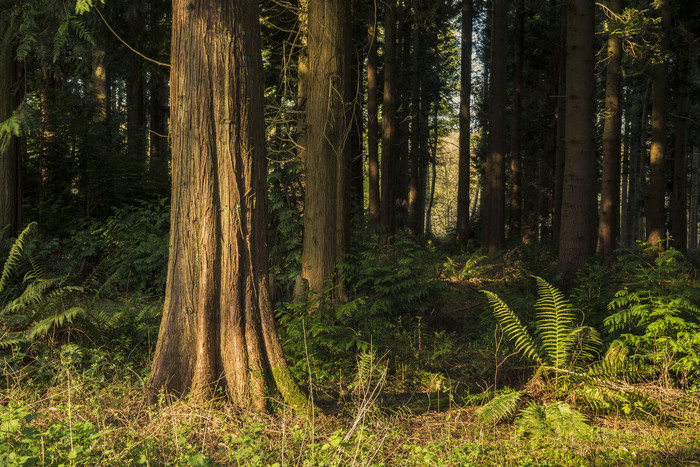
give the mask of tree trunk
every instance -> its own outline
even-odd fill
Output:
[[[348,98],[351,103],[350,111],[351,125],[350,141],[351,145],[350,158],[350,210],[348,220],[356,216],[362,216],[364,212],[364,166],[363,135],[364,131],[363,124],[363,98],[364,94],[361,89],[362,77],[364,70],[364,59],[361,48],[354,45],[360,40],[355,41],[353,35],[353,24],[354,12],[348,16],[349,25],[346,29],[348,36],[345,41],[348,58],[351,62],[348,79]]]
[[[152,72],[150,78],[149,127],[149,164],[148,169],[151,191],[158,197],[167,196],[170,188],[169,181],[168,161],[169,163],[167,116],[168,112],[167,81],[157,72]]]
[[[518,0],[516,4],[515,45],[515,67],[513,87],[513,105],[512,110],[513,114],[511,136],[511,153],[510,170],[511,168],[509,215],[509,236],[511,240],[521,239],[522,188],[521,137],[520,125],[521,121],[523,68],[524,15],[524,0]]]
[[[630,157],[631,129],[630,114],[628,110],[625,112],[624,143],[624,150],[622,159],[621,176],[620,205],[620,240],[624,247],[629,247],[631,243],[629,235],[629,198],[630,176]],[[625,101],[629,101],[628,97]]]
[[[384,91],[382,113],[382,149],[381,172],[381,202],[380,223],[387,232],[392,231],[394,203],[394,176],[393,148],[395,141],[396,130],[395,113],[395,80],[396,40],[395,36],[396,28],[396,0],[387,0],[385,7],[384,67]]]
[[[128,151],[133,167],[133,175],[140,175],[146,166],[145,151],[144,98],[143,70],[141,64],[141,57],[130,54],[127,87],[127,141]]]
[[[672,243],[676,249],[685,250],[687,246],[687,224],[686,220],[687,196],[687,164],[688,160],[687,151],[688,85],[689,46],[684,44],[678,52],[677,73],[676,120],[675,143],[673,170],[673,178],[670,208],[670,231],[672,239]]]
[[[147,387],[151,400],[162,390],[175,396],[190,393],[195,400],[205,400],[213,396],[217,387],[224,388],[232,404],[238,408],[263,410],[273,387],[295,408],[304,407],[306,401],[294,384],[285,362],[275,328],[268,288],[268,267],[265,132],[263,110],[263,76],[257,2],[246,0],[235,2],[209,0],[193,3],[182,0],[173,0],[171,79],[173,171],[170,250],[164,311],[152,368]]]
[[[692,160],[691,167],[691,184],[689,207],[689,223],[688,246],[688,252],[697,253],[698,249],[698,194],[699,196],[698,190],[699,186],[698,181],[699,176],[698,171],[700,167],[700,152],[696,146],[691,155]]]
[[[596,156],[594,126],[595,104],[594,55],[594,3],[589,0],[569,0],[567,23],[566,97],[565,130],[566,153],[559,248],[559,264],[567,279],[577,269],[583,266],[587,260],[594,252]]]
[[[472,0],[462,0],[462,20],[461,53],[460,96],[459,129],[459,152],[458,175],[457,216],[456,238],[459,243],[466,244],[470,231],[469,227],[470,181],[470,119],[472,32],[473,9]]]
[[[16,236],[21,223],[21,152],[20,143],[17,137],[11,134],[0,134],[0,238]],[[3,122],[11,117],[15,109],[20,103],[21,92],[17,73],[20,68],[16,65],[13,47],[9,42],[0,40],[0,122]]]
[[[346,251],[349,222],[349,181],[350,147],[348,140],[350,125],[349,113],[351,109],[349,101],[349,61],[346,42],[348,38],[349,4],[346,0],[330,3],[319,0],[310,0],[308,12],[309,33],[308,38],[309,62],[306,149],[306,189],[304,215],[304,239],[302,261],[302,277],[308,281],[311,293],[319,294],[333,283],[341,284],[336,268]]]
[[[619,203],[619,179],[620,155],[621,143],[620,139],[622,115],[620,109],[622,43],[620,37],[612,32],[618,25],[619,21],[615,19],[610,21],[610,34],[608,40],[606,83],[606,91],[603,135],[602,139],[603,149],[603,164],[597,252],[605,257],[608,262],[611,258],[616,247],[616,240],[619,229]],[[612,15],[621,15],[624,7],[624,0],[612,0],[610,7]]]
[[[427,237],[429,238],[433,237],[432,228],[432,208],[434,203],[436,184],[437,149],[438,145],[438,106],[436,102],[433,111],[433,127],[434,139],[431,147],[432,155],[430,162],[431,173],[432,175],[428,202],[427,205],[425,220],[425,229]]]
[[[489,98],[489,123],[488,146],[484,185],[482,218],[482,247],[488,254],[493,254],[505,248],[505,173],[504,148],[506,59],[507,49],[506,37],[507,29],[507,0],[493,0],[493,25],[491,33],[491,78]]]
[[[411,61],[411,112],[410,119],[411,123],[410,146],[410,174],[408,204],[408,221],[409,231],[414,235],[419,236],[423,234],[422,227],[423,222],[420,203],[421,199],[421,156],[420,146],[421,138],[421,113],[419,57],[420,53],[420,33],[419,16],[416,0],[412,0],[413,12],[412,46]]]
[[[368,7],[368,47],[367,70],[367,90],[368,94],[367,103],[368,124],[367,129],[368,161],[368,209],[371,222],[378,222],[380,213],[379,157],[378,148],[378,125],[377,68],[377,12],[378,4],[372,0]]]
[[[654,66],[653,75],[653,98],[652,109],[649,192],[647,204],[647,234],[646,241],[651,245],[663,247],[662,240],[666,238],[665,215],[665,189],[664,156],[666,141],[666,122],[668,75],[668,60],[663,60]],[[670,0],[661,0],[661,25],[662,31],[661,48],[664,52],[669,49],[670,39]]]
[[[560,234],[563,190],[564,190],[565,150],[565,127],[566,105],[566,71],[567,49],[566,45],[567,35],[567,1],[561,1],[559,16],[560,22],[557,64],[558,78],[556,87],[555,108],[555,137],[553,195],[552,228],[552,239],[555,244],[559,244]]]

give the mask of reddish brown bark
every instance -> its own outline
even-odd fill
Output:
[[[263,111],[262,67],[257,3],[251,0],[232,2],[209,0],[193,3],[182,0],[174,0],[171,64],[172,142],[173,152],[170,254],[163,316],[153,364],[147,387],[149,396],[153,398],[161,391],[175,395],[190,393],[195,400],[211,398],[216,387],[224,388],[231,402],[238,408],[264,410],[269,389],[277,389],[292,406],[301,407],[306,403],[290,378],[276,332],[268,290],[267,207],[265,186],[266,174],[266,156]]]

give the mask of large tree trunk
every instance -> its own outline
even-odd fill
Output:
[[[567,23],[566,97],[565,130],[566,153],[559,248],[559,258],[560,268],[568,275],[585,264],[587,260],[594,252],[595,201],[596,159],[594,125],[595,105],[594,56],[594,3],[589,0],[569,0]]]
[[[610,260],[616,247],[616,240],[619,229],[619,183],[621,136],[621,115],[620,107],[622,43],[620,37],[612,32],[618,25],[619,21],[612,19],[609,26],[611,32],[608,39],[608,59],[606,77],[606,90],[603,137],[603,164],[597,252]],[[611,15],[620,15],[624,7],[624,0],[612,0],[610,7]]]
[[[382,149],[381,172],[381,202],[380,223],[387,232],[392,231],[395,191],[395,181],[393,153],[396,133],[395,108],[395,89],[396,33],[396,0],[387,0],[385,7],[384,65],[384,89],[382,113]]]
[[[459,153],[458,174],[457,219],[456,236],[459,243],[466,244],[469,236],[470,172],[470,109],[471,87],[472,23],[473,11],[472,0],[462,0],[462,20],[461,53],[460,96],[459,129]]]
[[[164,311],[148,387],[151,399],[161,390],[176,395],[190,393],[196,401],[213,397],[216,387],[223,387],[234,406],[243,409],[264,409],[271,389],[277,389],[287,402],[298,408],[307,404],[291,379],[276,332],[268,289],[266,158],[263,107],[263,77],[257,1],[239,1],[205,0],[195,3],[173,0],[171,92],[173,165],[170,250]]]
[[[673,179],[670,208],[670,231],[674,247],[681,250],[685,250],[687,246],[687,224],[686,220],[687,196],[687,165],[688,159],[687,150],[688,86],[687,80],[688,76],[689,57],[688,50],[690,46],[683,43],[678,54],[677,77],[675,145],[673,168]]]
[[[336,268],[346,251],[349,221],[349,182],[350,146],[348,142],[350,124],[349,117],[349,60],[346,43],[348,39],[349,3],[345,0],[329,3],[322,0],[310,0],[308,12],[309,35],[308,40],[309,62],[306,149],[306,187],[304,217],[304,239],[302,261],[302,275],[308,282],[310,290],[314,293],[320,293],[333,282],[340,283],[336,273]]]
[[[664,155],[666,144],[666,122],[668,75],[668,64],[667,60],[663,60],[654,66],[653,75],[654,87],[652,109],[649,192],[647,204],[647,234],[646,241],[651,245],[662,247],[661,241],[666,237],[665,216],[665,186]],[[661,0],[661,20],[662,30],[661,49],[665,51],[669,50],[670,38],[669,32],[670,22],[670,0]]]
[[[15,236],[21,224],[21,196],[20,192],[21,156],[20,144],[16,136],[8,134],[0,134],[0,239],[6,236]],[[13,112],[20,102],[20,95],[18,73],[14,57],[14,50],[10,43],[0,40],[0,122],[3,122],[11,117]]]
[[[489,99],[489,123],[488,146],[484,185],[482,218],[482,248],[491,255],[505,248],[505,162],[504,155],[505,151],[504,136],[505,125],[506,75],[506,65],[507,45],[506,41],[507,23],[507,0],[493,0],[493,25],[491,33],[491,77]]]
[[[368,94],[367,103],[368,124],[367,129],[368,161],[368,208],[370,219],[376,223],[379,219],[380,212],[379,155],[378,142],[379,138],[377,86],[378,82],[377,73],[377,14],[378,4],[372,1],[368,6],[368,47],[367,70],[367,90]]]
[[[512,241],[521,238],[522,188],[521,137],[521,122],[523,67],[524,16],[524,0],[518,0],[516,4],[515,43],[515,69],[513,87],[513,104],[512,111],[513,115],[511,137],[511,156],[510,167],[511,171],[509,213],[509,237]]]

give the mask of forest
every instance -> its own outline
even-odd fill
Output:
[[[698,278],[700,127],[700,2],[689,0],[421,0],[0,0],[0,464],[9,466],[140,465],[336,466],[629,465],[694,465],[700,462],[700,285]]]

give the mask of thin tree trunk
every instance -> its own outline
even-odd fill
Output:
[[[21,147],[20,142],[16,136],[9,134],[0,134],[0,238],[16,236],[21,223]],[[18,74],[19,68],[15,62],[14,49],[10,43],[0,39],[0,123],[9,119],[20,102],[21,96]]]
[[[350,124],[348,112],[349,104],[349,59],[345,42],[349,39],[349,4],[346,0],[330,3],[319,0],[310,0],[308,14],[309,32],[308,41],[309,59],[308,96],[307,105],[306,189],[304,215],[304,239],[302,259],[302,277],[308,281],[310,291],[318,295],[333,283],[342,284],[336,268],[346,252],[349,223],[349,180],[350,146],[348,142]],[[336,290],[336,297],[342,296],[342,290]]]
[[[459,134],[458,192],[457,197],[457,219],[456,238],[459,243],[466,244],[470,233],[469,223],[470,185],[470,138],[471,132],[470,118],[472,33],[473,9],[472,0],[462,0],[462,21],[461,54],[460,95]]]
[[[159,73],[155,72],[150,76],[149,127],[149,162],[148,171],[152,191],[158,196],[166,196],[170,190],[168,164],[169,160],[168,145],[167,110],[167,82]]]
[[[688,76],[689,56],[688,46],[682,46],[678,52],[677,77],[676,118],[675,144],[673,170],[673,178],[670,208],[670,222],[672,242],[676,249],[685,250],[687,246],[687,224],[686,219],[687,197],[687,165],[688,159],[687,150],[688,86],[687,80]]]
[[[378,5],[374,0],[370,0],[368,8],[369,15],[368,20],[368,47],[367,70],[367,88],[368,92],[367,105],[368,120],[367,133],[368,155],[368,207],[370,219],[374,222],[379,221],[380,209],[379,160],[378,137],[378,126],[377,69],[377,13]]]
[[[305,407],[306,401],[294,384],[285,362],[275,328],[268,288],[268,270],[265,130],[263,108],[263,76],[257,2],[250,0],[235,2],[211,0],[192,3],[182,0],[173,0],[171,89],[172,115],[173,170],[170,250],[164,310],[153,364],[147,387],[149,398],[154,399],[161,390],[176,395],[190,393],[195,400],[206,400],[213,396],[217,387],[223,387],[233,405],[241,409],[265,410],[271,388],[278,390],[286,402],[297,408]]]
[[[411,123],[410,146],[410,173],[408,207],[409,229],[413,235],[422,235],[422,219],[420,205],[421,191],[421,154],[420,150],[421,130],[421,117],[419,56],[420,52],[420,37],[419,14],[417,8],[417,1],[413,0],[413,27],[411,36],[412,40],[411,67],[411,114],[410,119]]]
[[[668,62],[664,60],[654,66],[653,74],[654,88],[652,110],[649,193],[647,204],[647,235],[646,240],[649,244],[663,248],[662,240],[666,237],[665,214],[665,187],[664,154],[666,146],[666,122],[668,75]],[[670,0],[661,0],[662,50],[667,52],[670,42]]]
[[[144,108],[144,93],[143,72],[141,64],[141,57],[135,56],[130,56],[129,63],[127,90],[127,140],[128,150],[133,166],[133,176],[141,174],[146,166],[145,161],[145,141]]]
[[[561,1],[559,15],[560,21],[557,64],[558,74],[558,79],[556,87],[555,122],[554,178],[552,224],[552,238],[555,244],[559,243],[560,235],[563,189],[564,191],[565,153],[565,129],[566,107],[566,77],[567,69],[566,65],[567,55],[567,1]]]
[[[493,0],[493,24],[491,34],[491,78],[489,98],[489,123],[488,146],[484,186],[482,216],[482,247],[488,254],[493,254],[505,248],[505,150],[504,146],[506,61],[507,5],[507,0]]]
[[[521,239],[522,187],[521,136],[520,122],[521,122],[523,67],[524,16],[524,0],[518,0],[516,4],[515,43],[515,68],[513,86],[513,114],[511,134],[511,155],[510,168],[511,172],[509,214],[509,236],[511,240]]]
[[[426,211],[425,229],[427,237],[430,238],[433,236],[432,229],[432,208],[434,203],[436,184],[437,148],[438,146],[438,105],[435,105],[433,111],[433,131],[434,137],[432,147],[432,155],[430,163],[431,173],[432,174],[431,181],[429,198]]]
[[[629,228],[629,198],[630,172],[630,158],[631,128],[630,115],[628,111],[625,112],[624,149],[622,161],[621,176],[620,203],[621,208],[620,211],[620,239],[623,246],[628,247],[631,245]]]
[[[605,111],[604,117],[603,144],[603,164],[600,211],[599,220],[597,253],[605,257],[606,261],[610,261],[616,246],[616,239],[618,231],[619,193],[619,183],[618,178],[621,146],[620,137],[622,116],[620,107],[622,46],[621,38],[611,32],[608,38]],[[612,0],[610,6],[610,14],[617,16],[610,21],[610,31],[616,29],[618,24],[617,15],[621,15],[624,7],[624,0]]]
[[[395,33],[396,29],[396,0],[387,0],[385,7],[384,67],[384,91],[382,113],[382,149],[381,172],[381,192],[380,223],[386,232],[393,231],[393,217],[395,192],[394,173],[393,147],[395,143],[396,130],[395,111],[395,79],[396,41]]]
[[[699,176],[698,172],[700,168],[700,150],[696,147],[694,147],[692,155],[691,184],[689,208],[689,223],[688,246],[688,252],[697,253],[698,249],[698,190],[699,186],[698,181]]]
[[[594,125],[595,105],[594,56],[594,3],[589,0],[570,0],[567,21],[566,103],[565,128],[566,154],[559,248],[559,262],[561,270],[565,273],[565,280],[570,279],[573,272],[584,265],[587,260],[594,252],[595,201],[596,159]]]

